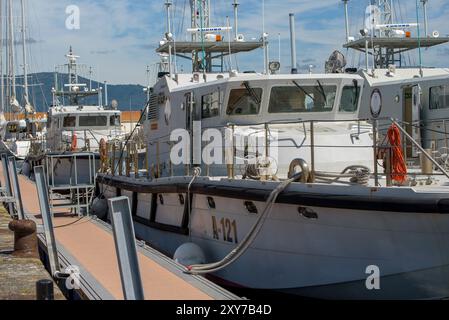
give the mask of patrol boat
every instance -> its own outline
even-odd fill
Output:
[[[64,76],[60,77],[59,73],[55,72],[55,86],[52,90],[53,101],[48,113],[48,120],[46,140],[33,149],[33,153],[27,159],[31,167],[42,164],[48,156],[66,155],[67,157],[61,157],[53,167],[52,175],[56,181],[51,182],[55,184],[69,184],[76,172],[77,182],[81,184],[85,181],[91,181],[95,174],[99,170],[101,145],[105,146],[110,141],[114,140],[120,141],[125,139],[126,135],[121,125],[121,112],[117,109],[118,103],[114,100],[109,107],[103,104],[102,88],[93,88],[91,83],[82,83],[79,72],[87,67],[76,62],[80,57],[73,53],[71,46],[69,52],[66,56],[68,63],[63,66],[67,71],[68,83],[60,88],[59,84],[60,80],[64,80]],[[76,156],[76,166],[73,162],[73,157],[68,157],[70,155]]]
[[[137,236],[186,266],[186,272],[206,275],[219,283],[230,286],[273,291],[315,298],[339,299],[437,299],[449,296],[449,217],[448,172],[397,120],[375,117],[363,118],[367,110],[379,110],[379,97],[373,94],[365,77],[352,73],[310,74],[278,74],[278,65],[265,63],[265,73],[242,73],[234,70],[213,72],[214,56],[223,63],[229,55],[256,48],[266,48],[266,39],[246,42],[236,29],[232,39],[229,24],[224,28],[214,27],[209,18],[209,1],[191,1],[192,25],[192,42],[176,42],[168,22],[166,37],[156,51],[169,59],[168,73],[162,74],[152,89],[143,124],[143,134],[148,151],[146,175],[120,175],[114,162],[108,173],[98,174],[97,212],[107,199],[126,195],[129,199]],[[402,146],[405,141],[420,151],[423,167],[416,170],[408,170]],[[186,54],[193,62],[193,74],[179,74],[172,61],[175,46],[177,55]],[[379,121],[389,122],[388,133],[381,139]],[[172,2],[166,1],[167,18],[171,16]],[[292,35],[294,40],[294,18],[291,14]],[[235,17],[239,5],[234,2]],[[373,96],[368,105],[364,99]]]

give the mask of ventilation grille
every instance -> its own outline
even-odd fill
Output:
[[[154,94],[153,93],[150,97],[148,109],[148,120],[158,120],[159,118],[159,102],[158,95]]]

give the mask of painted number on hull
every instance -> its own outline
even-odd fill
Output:
[[[226,242],[233,243],[238,243],[237,230],[237,224],[235,220],[232,220],[223,218],[217,222],[217,218],[214,216],[212,216],[212,222],[213,236],[215,240],[222,240]]]

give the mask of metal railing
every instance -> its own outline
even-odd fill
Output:
[[[48,185],[50,204],[51,210],[59,208],[70,209],[75,209],[78,215],[82,215],[82,209],[86,209],[86,214],[89,214],[90,204],[94,198],[95,193],[96,165],[96,156],[92,153],[75,153],[71,154],[50,154],[46,156],[46,180]],[[79,165],[81,161],[84,162],[84,166]]]
[[[432,163],[439,172],[425,173],[414,172],[410,175],[417,176],[443,175],[449,178],[449,174],[445,166],[422,146],[423,138],[418,141],[409,134],[400,121],[389,118],[382,118],[374,120],[370,119],[328,120],[305,120],[299,119],[287,121],[278,121],[243,124],[229,124],[225,126],[217,126],[203,127],[201,133],[208,129],[229,130],[233,138],[232,145],[221,147],[225,159],[234,159],[226,162],[226,170],[228,178],[236,178],[238,166],[236,162],[237,152],[234,138],[238,128],[250,128],[258,130],[258,134],[265,137],[265,151],[263,156],[269,157],[269,147],[272,130],[285,126],[293,126],[298,130],[302,140],[298,145],[293,138],[294,145],[278,147],[280,148],[305,149],[309,152],[312,181],[315,181],[314,177],[317,170],[317,149],[326,148],[354,148],[365,149],[373,154],[373,171],[371,175],[377,187],[381,178],[386,178],[388,186],[392,184],[391,179],[392,171],[390,158],[392,154],[392,146],[382,143],[388,139],[382,139],[389,127],[396,125],[401,132],[402,142],[405,146],[404,151],[405,160],[408,161],[406,149],[412,147],[419,150],[419,156],[412,158],[416,161],[420,156]],[[175,167],[179,173],[180,166],[175,166],[169,161],[168,168],[161,169],[162,165],[167,162],[175,142],[171,141],[168,134],[155,139],[150,139],[146,145],[145,166],[146,178],[157,178],[163,176],[174,176]],[[338,143],[330,145],[319,145],[316,140],[317,134],[317,126],[324,124],[336,124],[347,123],[353,125],[348,129],[351,140],[357,140],[362,134],[370,134],[372,138],[372,145],[342,145]],[[129,148],[122,145],[110,144],[108,148],[109,161],[106,167],[113,175],[123,175],[123,163],[117,163],[117,158],[121,157],[125,159],[133,158],[133,152],[128,152]],[[379,156],[384,151],[386,162],[383,173],[380,173]],[[190,175],[194,167],[193,163],[184,163],[184,175]],[[210,166],[206,165],[204,172],[207,176],[211,175]],[[135,176],[139,177],[139,168],[134,161]],[[130,170],[127,169],[125,174],[130,177]],[[441,139],[449,142],[447,135]],[[188,131],[191,138],[194,132]],[[149,146],[152,146],[152,153],[150,154]],[[120,150],[126,150],[125,152],[120,154]],[[136,148],[131,144],[130,149]],[[124,160],[127,167],[128,160]]]
[[[0,188],[0,202],[3,202],[7,207],[9,213],[12,217],[16,217],[20,220],[25,220],[25,214],[23,208],[22,198],[19,181],[17,170],[16,161],[15,157],[10,157],[6,154],[1,154],[2,171],[4,178],[5,186]]]

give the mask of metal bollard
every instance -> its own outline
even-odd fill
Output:
[[[45,301],[55,300],[54,299],[54,286],[53,281],[46,279],[42,280],[40,280],[36,282],[36,300]]]
[[[26,258],[39,258],[38,248],[37,231],[36,222],[29,220],[14,220],[9,223],[9,229],[14,232],[14,251],[13,255],[16,256]]]

